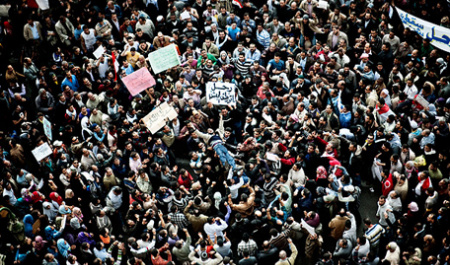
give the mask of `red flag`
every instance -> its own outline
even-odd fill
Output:
[[[115,74],[115,78],[114,81],[117,81],[117,73],[119,69],[119,64],[116,60],[115,56],[115,52],[113,50],[112,55],[112,60]]]

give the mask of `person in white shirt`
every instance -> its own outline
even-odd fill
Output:
[[[242,187],[245,183],[244,184],[244,179],[241,175],[239,178],[239,182],[237,184],[235,181],[232,177],[233,177],[233,170],[230,170],[226,181],[224,181],[224,184],[225,188],[229,188],[231,197],[233,200],[238,198],[238,189]],[[236,173],[242,173],[242,170],[239,171]]]
[[[223,232],[226,228],[227,230],[228,225],[225,221],[218,217],[214,218],[212,217],[208,217],[207,221],[208,222],[204,224],[204,230],[206,234],[210,237],[211,241],[215,242],[215,237],[222,237],[224,236]]]
[[[412,79],[408,79],[406,82],[405,88],[404,88],[403,92],[407,95],[407,99],[411,101],[413,101],[418,92],[418,88],[413,84],[413,80]]]

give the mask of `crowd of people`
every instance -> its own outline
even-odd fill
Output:
[[[450,29],[450,2],[441,0],[334,0],[324,1],[308,0],[179,0],[15,1],[3,0],[1,21],[0,134],[0,264],[86,265],[199,264],[353,265],[446,265],[450,258],[450,190],[449,186],[450,54],[433,46],[431,41],[402,26],[396,7],[429,22]],[[235,84],[236,104],[216,105],[206,100],[206,85],[209,81]],[[154,73],[148,54],[173,44],[180,56],[181,64],[159,73]],[[162,103],[168,103],[179,115],[152,134],[143,121],[144,117]],[[147,68],[157,83],[132,97],[121,79],[142,68]],[[36,161],[46,144],[52,153]]]

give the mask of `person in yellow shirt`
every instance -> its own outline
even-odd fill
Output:
[[[136,48],[135,47],[131,47],[129,51],[125,51],[120,55],[126,57],[126,60],[134,69],[136,65],[137,60],[138,61],[140,54],[139,52],[136,52]]]

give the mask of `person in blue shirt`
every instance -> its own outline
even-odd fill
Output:
[[[279,58],[281,58],[281,54],[277,52],[274,56],[274,59],[270,60],[267,66],[267,71],[269,74],[271,80],[274,80],[278,82],[283,82],[286,87],[290,87],[289,79],[288,78],[287,79],[285,62],[284,61]]]
[[[239,38],[241,29],[238,28],[236,23],[234,22],[227,28],[228,36],[233,40],[231,41],[237,42]]]
[[[67,71],[66,73],[66,77],[61,84],[61,85],[62,92],[65,86],[69,86],[71,90],[75,91],[76,93],[79,88],[80,87],[77,79],[74,74],[73,76],[70,71]]]
[[[121,69],[125,71],[126,75],[129,75],[133,73],[134,71],[133,67],[131,66],[132,65],[127,62],[129,61],[124,60]]]
[[[250,32],[253,32],[256,28],[256,24],[254,20],[250,18],[249,14],[247,13],[245,13],[241,22],[241,27],[242,29],[245,25],[246,26],[248,27]]]
[[[257,49],[255,44],[253,43],[252,42],[249,46],[249,49],[246,53],[245,59],[250,59],[250,60],[259,62],[259,61],[261,57],[261,52]]]
[[[270,43],[270,34],[264,29],[262,24],[258,24],[257,27],[256,36],[259,43],[266,49],[269,47]]]
[[[241,20],[239,16],[236,16],[235,12],[233,11],[231,11],[228,18],[226,19],[226,23],[227,25],[231,25],[234,21],[237,25],[241,25]]]

